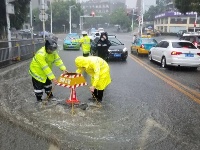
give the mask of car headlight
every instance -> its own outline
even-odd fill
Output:
[[[109,50],[108,48],[108,52],[111,52],[110,48]]]
[[[123,50],[123,52],[126,52],[127,50],[126,46]]]

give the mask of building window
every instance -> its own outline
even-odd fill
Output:
[[[170,20],[170,24],[187,24],[187,19],[177,18],[171,18]]]

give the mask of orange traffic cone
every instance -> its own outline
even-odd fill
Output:
[[[66,103],[69,104],[78,104],[81,102],[77,99],[76,94],[75,88],[71,88],[70,96],[68,100],[66,100]]]

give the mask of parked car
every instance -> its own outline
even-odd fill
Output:
[[[157,45],[158,42],[153,38],[149,38],[144,36],[137,38],[132,42],[131,51],[131,53],[135,52],[138,54],[136,55],[144,54],[148,54],[150,49],[154,46]]]
[[[182,37],[184,33],[188,32],[186,31],[188,30],[179,30],[177,33],[177,37]]]
[[[31,31],[28,29],[24,29],[26,30],[21,30],[18,32],[19,36],[20,34],[22,38],[31,38]],[[33,37],[35,38],[39,37],[37,36],[39,35],[33,32]]]
[[[49,37],[50,33],[51,32],[45,31],[44,32],[42,31],[38,33],[38,36],[42,38],[43,38],[43,35],[45,35],[45,37]]]
[[[181,40],[186,40],[192,42],[196,47],[200,48],[200,33],[196,32],[191,32],[187,33],[184,33],[180,39]]]
[[[80,45],[79,41],[80,37],[78,33],[69,33],[71,34],[67,34],[66,38],[64,40],[63,45],[63,49],[66,50],[80,50]]]
[[[109,54],[108,55],[107,61],[108,60],[116,59],[125,61],[126,60],[128,55],[128,51],[127,49],[122,42],[118,39],[117,38],[115,35],[108,35],[108,39],[111,43],[111,45],[108,50]],[[100,37],[98,37],[94,39],[91,44],[91,54],[93,55],[97,55],[96,44],[99,38]]]
[[[198,69],[196,68],[200,66],[200,50],[194,46],[195,45],[191,42],[183,40],[162,40],[154,47],[150,49],[148,56],[150,61],[154,60],[155,61],[159,62],[163,68],[167,67],[168,66],[178,66],[191,67],[194,69]]]

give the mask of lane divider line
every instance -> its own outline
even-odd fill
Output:
[[[142,61],[138,58],[134,56],[129,55],[129,57],[135,61],[149,71],[153,74],[173,87],[189,97],[194,101],[199,104],[200,104],[200,93],[188,87],[173,79],[159,71],[147,64]]]

